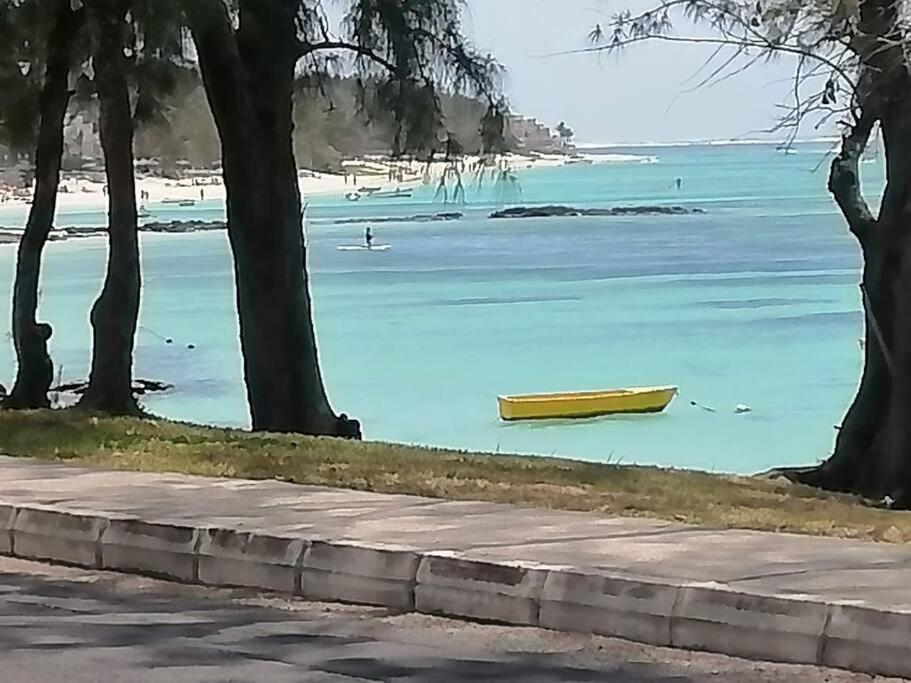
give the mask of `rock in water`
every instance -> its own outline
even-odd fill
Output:
[[[337,225],[372,223],[410,223],[441,222],[459,220],[463,218],[464,214],[460,212],[442,212],[433,214],[423,214],[401,217],[391,216],[367,218],[347,218],[334,221]]]
[[[705,210],[698,208],[691,208],[680,206],[664,206],[660,205],[648,206],[638,206],[586,209],[560,205],[550,205],[537,207],[515,207],[490,213],[490,218],[528,218],[561,217],[596,216],[609,217],[642,216],[677,215],[704,214]]]
[[[132,388],[134,395],[140,396],[151,393],[159,393],[169,391],[173,389],[174,385],[165,382],[154,380],[138,379],[133,382]],[[78,396],[84,394],[88,386],[88,381],[81,381],[61,384],[49,390],[52,393],[57,393],[72,394]]]

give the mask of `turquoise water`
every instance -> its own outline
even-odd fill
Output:
[[[375,225],[376,240],[394,247],[381,253],[339,251],[336,247],[362,240],[363,225],[337,225],[336,220],[358,216],[402,216],[437,210],[430,190],[421,190],[410,200],[349,202],[332,196],[310,198],[308,237],[316,320],[325,377],[334,406],[362,420],[367,438],[467,448],[744,472],[824,457],[859,377],[862,324],[858,295],[859,255],[825,191],[826,146],[804,145],[791,157],[766,146],[698,147],[623,150],[634,155],[659,157],[659,163],[622,163],[520,172],[521,204],[562,203],[585,206],[672,202],[705,208],[706,215],[623,218],[565,218],[492,221],[485,216],[507,196],[488,184],[469,190],[465,220],[449,223],[392,223]],[[137,375],[176,383],[177,391],[145,401],[151,410],[171,417],[231,425],[247,425],[234,309],[230,259],[224,234],[142,235],[142,257],[146,284],[136,359]],[[66,378],[84,377],[89,359],[88,309],[100,286],[105,253],[103,240],[90,239],[49,246],[42,288],[42,317],[54,323],[53,353]],[[663,415],[506,425],[498,422],[495,397],[501,393],[594,389],[648,384],[678,384],[682,393]],[[211,201],[193,209],[150,207],[160,217],[215,218],[223,209]],[[100,225],[103,214],[60,215],[60,225]],[[0,248],[0,280],[11,283],[14,249]],[[0,357],[0,377],[12,377],[14,356],[8,340]],[[21,213],[0,209],[0,225],[21,220]],[[8,289],[0,300],[0,317],[9,320]],[[876,191],[880,168],[869,164],[870,188]],[[750,415],[734,415],[738,402],[753,406]],[[714,414],[691,406],[690,401],[717,408]],[[680,193],[672,188],[677,176],[685,180]]]

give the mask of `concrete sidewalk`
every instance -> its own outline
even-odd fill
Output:
[[[376,604],[406,610],[617,636],[641,642],[778,661],[838,667],[866,673],[911,677],[911,547],[745,531],[720,531],[645,520],[608,518],[594,514],[528,509],[484,503],[456,502],[253,481],[89,470],[0,457],[0,529],[0,553],[101,568],[127,570],[216,585],[238,585],[297,593],[310,598]]]

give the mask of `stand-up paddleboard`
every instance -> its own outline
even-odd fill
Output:
[[[389,244],[378,244],[369,248],[363,245],[341,245],[337,247],[338,250],[343,251],[388,251],[393,247]]]

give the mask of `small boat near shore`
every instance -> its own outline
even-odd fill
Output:
[[[615,414],[656,413],[663,411],[670,403],[679,391],[677,386],[665,386],[661,387],[645,387],[611,390],[552,393],[505,396],[498,397],[500,418],[506,421],[569,418],[584,418]]]
[[[372,192],[368,197],[378,199],[387,198],[410,198],[413,194],[413,190],[407,189],[396,189],[396,190]]]
[[[362,192],[362,190],[348,192],[344,196],[349,201],[359,201],[362,199],[381,199],[410,198],[413,194],[413,190],[409,189],[403,189],[399,188],[394,190],[373,190],[371,187],[371,191],[367,193]]]

